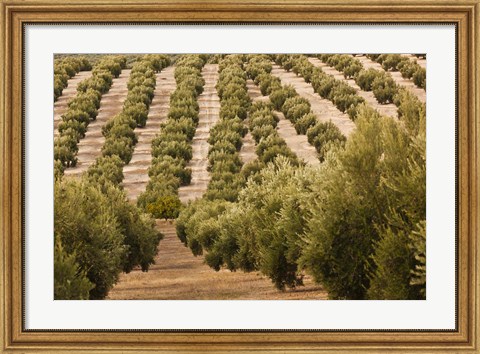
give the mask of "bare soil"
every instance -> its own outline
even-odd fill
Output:
[[[357,93],[360,97],[364,98],[366,102],[373,108],[377,110],[381,115],[393,117],[398,119],[397,107],[393,103],[387,104],[382,104],[378,102],[374,95],[372,91],[365,91],[360,88],[356,83],[354,79],[345,79],[343,73],[339,72],[334,68],[323,62],[320,59],[311,57],[309,60],[313,65],[322,69],[322,71],[338,80],[340,80],[346,83],[357,91]]]
[[[66,112],[68,107],[67,105],[70,100],[77,94],[77,87],[80,82],[92,76],[92,71],[79,71],[76,75],[69,79],[67,83],[67,87],[62,90],[62,95],[58,97],[56,102],[54,104],[54,135],[57,136],[58,134],[58,125],[61,121],[61,116]]]
[[[207,170],[208,164],[208,155],[209,145],[208,140],[210,133],[210,129],[215,125],[219,118],[220,102],[215,86],[218,80],[218,64],[206,64],[202,71],[202,75],[205,81],[204,90],[198,97],[198,103],[200,108],[199,117],[199,121],[192,144],[192,157],[187,167],[192,170],[192,176],[190,185],[179,187],[179,198],[184,203],[201,197],[207,189],[208,184],[210,180],[210,175]]]
[[[355,129],[355,123],[350,119],[346,113],[343,113],[337,109],[331,101],[324,99],[314,92],[313,87],[309,84],[305,82],[303,78],[298,76],[292,72],[288,72],[277,65],[273,64],[272,74],[280,78],[283,84],[288,84],[292,85],[300,96],[309,100],[313,112],[317,117],[320,122],[325,122],[330,121],[337,126],[344,135],[348,137],[351,132]]]
[[[166,121],[167,115],[170,107],[169,103],[170,95],[176,88],[176,83],[174,77],[174,73],[175,67],[171,66],[165,69],[156,75],[156,86],[153,99],[149,109],[148,119],[144,128],[136,128],[135,131],[138,137],[138,141],[135,147],[130,163],[124,166],[123,171],[124,176],[123,185],[129,199],[135,201],[142,192],[144,191],[149,180],[148,171],[152,161],[151,150],[151,144],[153,139],[160,131],[161,124]]]
[[[158,228],[166,237],[159,243],[159,251],[155,263],[147,273],[137,269],[128,274],[121,274],[119,281],[109,294],[108,299],[115,300],[135,299],[176,300],[202,300],[243,299],[264,300],[327,299],[327,293],[320,285],[314,284],[311,278],[307,276],[304,279],[305,286],[301,286],[293,290],[280,291],[276,289],[268,278],[256,272],[248,273],[223,270],[217,272],[204,264],[202,256],[194,257],[189,249],[184,246],[177,237],[174,223],[167,221],[157,221]]]
[[[420,101],[424,103],[426,102],[426,91],[416,86],[411,79],[406,79],[402,77],[400,72],[396,71],[388,71],[396,83],[408,89],[417,96]],[[374,69],[384,71],[384,70],[380,64],[375,62],[371,60],[364,55],[354,57],[359,60],[362,64],[365,69],[374,68]]]
[[[79,150],[77,155],[78,161],[76,167],[65,169],[65,175],[80,175],[88,169],[90,165],[94,163],[97,157],[101,157],[101,150],[105,141],[101,129],[107,122],[111,118],[122,111],[124,102],[128,93],[127,84],[131,70],[123,70],[118,78],[113,79],[112,85],[109,91],[102,96],[97,118],[88,125],[87,131],[85,137],[78,144]]]

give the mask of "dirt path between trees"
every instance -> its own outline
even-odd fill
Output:
[[[156,86],[153,99],[149,109],[148,118],[145,127],[141,128],[136,128],[135,131],[138,137],[138,141],[135,147],[130,163],[124,166],[123,171],[124,176],[123,185],[129,199],[135,202],[139,195],[144,191],[149,180],[148,171],[152,161],[151,150],[151,144],[153,139],[160,131],[160,126],[166,120],[170,105],[169,106],[170,94],[176,89],[176,83],[174,77],[174,73],[175,67],[171,66],[156,74]]]
[[[348,137],[351,132],[355,129],[355,123],[350,119],[346,113],[343,113],[338,110],[331,101],[324,99],[314,92],[313,87],[309,84],[305,82],[303,78],[298,76],[292,72],[288,72],[277,65],[273,65],[272,75],[279,77],[283,84],[288,84],[292,85],[300,96],[309,100],[313,112],[317,117],[319,121],[324,122],[330,121],[337,126],[344,135]]]
[[[215,87],[218,80],[218,64],[206,64],[201,72],[205,82],[203,93],[198,96],[198,103],[200,108],[199,117],[199,122],[192,143],[192,158],[189,162],[187,167],[192,170],[192,176],[190,185],[179,187],[179,198],[184,203],[201,197],[207,189],[208,184],[210,180],[210,175],[207,170],[208,164],[208,155],[209,145],[208,140],[210,133],[210,129],[215,125],[219,118],[220,105],[220,101]]]
[[[102,133],[102,128],[110,118],[121,112],[123,108],[123,102],[125,101],[128,91],[127,84],[131,70],[127,69],[122,71],[119,77],[114,79],[110,90],[102,96],[97,118],[88,125],[87,131],[85,137],[79,142],[78,146],[79,150],[77,155],[78,161],[75,167],[65,169],[65,175],[79,175],[83,173],[95,162],[96,158],[101,156],[101,152],[105,139]]]
[[[369,91],[365,91],[360,88],[353,79],[345,79],[343,73],[339,72],[334,68],[323,62],[317,58],[310,57],[308,59],[313,65],[322,69],[322,71],[338,80],[340,80],[348,84],[348,85],[356,90],[358,95],[364,99],[370,106],[378,111],[381,115],[393,117],[398,119],[397,107],[393,103],[387,104],[380,104],[374,96],[373,92]]]
[[[305,286],[301,286],[295,290],[277,291],[268,278],[258,273],[231,272],[227,270],[215,271],[203,263],[203,257],[194,257],[189,249],[184,246],[177,237],[174,223],[162,221],[157,221],[157,227],[166,237],[159,243],[159,251],[154,263],[148,272],[142,272],[138,268],[127,274],[122,273],[116,286],[111,290],[107,299],[116,300],[136,299],[179,300],[193,300],[252,299],[256,300],[319,299],[327,299],[327,293],[321,286],[314,284],[310,277],[305,276]]]
[[[418,87],[414,84],[412,80],[403,78],[400,72],[396,71],[390,71],[388,72],[394,80],[398,85],[403,86],[408,89],[414,94],[415,94],[420,101],[424,103],[426,102],[426,91]],[[382,71],[385,71],[381,65],[377,63],[362,55],[363,56],[355,56],[355,58],[359,60],[365,69],[371,68]]]
[[[57,100],[54,104],[54,135],[57,136],[58,134],[58,125],[61,121],[61,116],[66,112],[68,107],[67,105],[70,100],[75,96],[76,96],[78,84],[92,75],[92,71],[80,71],[74,76],[68,80],[68,86],[62,90],[62,94]]]

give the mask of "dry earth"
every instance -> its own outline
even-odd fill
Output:
[[[85,137],[78,144],[79,150],[77,155],[78,161],[76,167],[65,169],[65,175],[79,175],[86,171],[90,165],[94,163],[97,157],[101,156],[101,150],[105,141],[101,128],[105,125],[108,120],[122,111],[123,103],[126,98],[128,92],[127,85],[128,80],[131,70],[123,70],[118,78],[113,79],[112,85],[109,91],[102,96],[97,118],[88,125],[87,131]]]
[[[164,233],[165,237],[159,244],[159,250],[155,264],[151,266],[149,272],[143,272],[137,268],[128,274],[121,274],[119,281],[109,294],[108,299],[115,300],[135,299],[178,300],[218,300],[227,299],[231,300],[250,299],[260,300],[315,299],[327,299],[327,293],[320,286],[313,283],[312,279],[305,277],[305,285],[293,290],[280,291],[275,289],[270,280],[258,273],[231,272],[227,270],[215,271],[203,263],[203,257],[194,257],[189,249],[184,246],[176,236],[175,227],[173,223],[158,220],[157,224],[160,231]]]

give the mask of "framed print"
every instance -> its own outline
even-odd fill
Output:
[[[91,0],[87,2],[2,1],[2,173],[2,352],[331,352],[478,352],[478,111],[478,1],[444,2],[415,1],[393,6],[375,2],[265,2],[241,4],[221,0],[209,2],[165,1],[153,3]]]

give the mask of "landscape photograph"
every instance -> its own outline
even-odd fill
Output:
[[[426,55],[414,53],[209,54],[58,54],[53,57],[53,128],[54,237],[54,300],[426,300]]]

